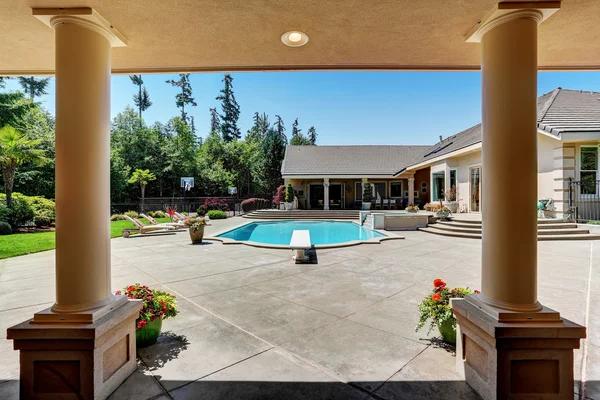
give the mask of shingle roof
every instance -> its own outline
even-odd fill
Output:
[[[541,108],[538,100],[538,128],[554,135],[560,137],[562,133],[571,132],[600,132],[600,92],[596,92],[573,90],[558,88],[553,91],[542,96],[539,100],[545,100]]]
[[[400,146],[384,145],[362,146],[287,146],[285,157],[282,167],[282,176],[298,176],[325,175],[332,176],[341,175],[382,176],[386,175],[391,177],[418,159],[429,146]]]
[[[394,175],[406,168],[481,142],[482,138],[481,123],[443,140],[432,146],[288,146],[281,173],[286,176],[295,175]],[[538,128],[548,133],[560,138],[562,133],[600,133],[600,92],[593,92],[558,88],[539,97],[537,105],[538,115]]]
[[[561,132],[600,132],[600,93],[558,88],[539,97],[537,105],[538,113],[538,128],[559,137]],[[482,141],[481,123],[447,138],[435,144],[425,151],[421,162],[453,152]],[[438,152],[432,152],[439,148]]]

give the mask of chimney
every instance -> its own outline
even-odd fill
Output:
[[[440,142],[444,141],[443,140],[443,139],[442,135],[439,136]]]

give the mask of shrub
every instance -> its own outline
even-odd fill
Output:
[[[227,217],[227,213],[223,211],[217,210],[212,210],[208,211],[207,215],[209,218],[210,219],[226,219]]]
[[[201,205],[197,210],[197,214],[201,216],[204,216],[206,213],[206,211],[203,205]]]
[[[55,221],[55,211],[56,207],[54,201],[41,197],[35,196],[26,198],[34,212],[35,216],[43,216],[48,217],[51,221]]]
[[[30,206],[29,198],[17,192],[13,193],[13,201],[12,216],[9,222],[15,228],[25,224],[33,219],[35,215],[35,213],[31,205]],[[6,206],[6,194],[0,194],[0,206]]]
[[[229,208],[226,199],[220,198],[207,198],[205,201],[204,205],[202,206],[206,213],[207,212],[211,210],[229,211]]]
[[[273,198],[273,202],[276,207],[279,207],[279,203],[283,202],[285,198],[286,194],[286,188],[284,185],[280,185],[277,190],[276,194]]]
[[[135,211],[131,211],[131,210],[126,212],[123,214],[131,218],[138,218],[139,216],[139,214]]]
[[[8,235],[12,234],[12,230],[11,225],[6,222],[2,221],[0,221],[0,235]]]
[[[161,210],[157,210],[156,212],[155,210],[152,216],[155,218],[165,218],[166,216],[165,212]]]
[[[12,214],[13,214],[12,210],[5,206],[1,205],[0,206],[0,222],[4,222],[9,223],[12,219]]]
[[[291,183],[288,183],[286,187],[285,202],[290,203],[294,201],[294,196],[293,187]]]
[[[124,220],[124,217],[120,214],[113,214],[112,216],[111,214],[110,221],[115,221]]]
[[[268,208],[268,200],[260,198],[252,198],[241,201],[241,205],[242,211],[247,212],[256,211],[254,210],[264,209]]]
[[[47,216],[43,215],[39,215],[34,217],[34,224],[39,228],[45,226],[50,226],[52,222],[51,218]]]

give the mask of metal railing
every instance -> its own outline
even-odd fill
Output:
[[[600,181],[594,180],[575,181],[569,180],[569,209],[571,210],[572,216],[577,222],[600,221]]]

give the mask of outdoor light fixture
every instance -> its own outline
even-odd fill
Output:
[[[299,47],[304,45],[308,42],[309,38],[305,33],[298,31],[290,31],[283,34],[281,38],[282,42],[286,45],[292,47]]]

